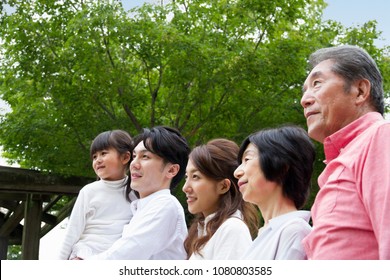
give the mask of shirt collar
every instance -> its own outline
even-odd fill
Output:
[[[356,120],[329,136],[324,139],[325,163],[329,162],[338,156],[343,148],[345,147],[362,132],[379,120],[384,120],[381,114],[377,112],[371,112],[362,116]]]
[[[198,223],[198,228],[197,226],[198,232],[198,236],[206,235],[206,228],[207,224],[215,215],[215,213],[212,213],[205,218],[204,223],[205,224]],[[231,217],[240,218],[238,219],[243,219],[243,218],[242,214],[240,210],[236,210],[236,212],[232,214],[229,218]]]
[[[295,219],[300,218],[306,221],[307,222],[309,222],[310,218],[310,211],[304,210],[299,210],[297,211],[293,211],[276,217],[269,220],[268,225],[269,228],[272,229],[276,229],[287,223],[287,222]]]
[[[142,198],[136,200],[131,203],[131,207],[133,214],[145,207],[148,203],[156,197],[163,195],[170,195],[170,189],[162,189],[164,190],[160,190],[151,194],[146,197]]]

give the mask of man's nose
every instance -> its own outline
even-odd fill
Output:
[[[306,108],[314,103],[314,98],[312,94],[308,91],[307,91],[303,93],[300,103],[303,108]]]

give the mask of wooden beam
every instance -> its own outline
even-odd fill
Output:
[[[16,193],[4,192],[0,192],[1,203],[6,203],[6,201],[21,201],[26,199],[26,194],[24,193]],[[9,209],[11,208],[5,207]]]
[[[42,222],[47,223],[45,224],[56,225],[57,223],[57,217],[54,215],[47,213],[42,212]]]
[[[95,179],[84,177],[65,177],[49,173],[45,173],[33,170],[0,166],[0,193],[29,193],[52,194],[70,194],[77,195],[80,189],[85,185],[95,180]]]
[[[75,197],[65,205],[64,206],[59,212],[56,218],[57,218],[57,223],[54,225],[49,225],[47,224],[42,227],[41,232],[41,237],[43,237],[45,235],[52,229],[62,221],[69,216],[71,212],[73,207],[76,200],[76,197]]]
[[[44,194],[62,194],[77,195],[80,190],[82,186],[76,185],[59,184],[53,185],[46,185],[42,184],[38,185],[31,185],[25,184],[21,185],[16,182],[14,183],[0,184],[0,192],[4,193],[19,194],[35,193]]]
[[[23,226],[20,224],[18,224],[12,232],[8,239],[8,245],[21,245],[22,243],[23,230]]]
[[[49,202],[50,203],[47,203],[43,209],[44,213],[45,212],[51,209],[63,196],[64,195],[56,195],[54,196],[53,196]]]
[[[39,258],[40,228],[42,212],[42,199],[38,196],[34,196],[33,194],[29,194],[26,202],[24,220],[24,226],[22,242],[22,260],[38,260]]]
[[[22,259],[38,259],[39,253],[39,238],[43,236],[70,214],[75,200],[81,188],[87,184],[96,180],[96,178],[78,177],[65,177],[54,174],[19,168],[0,166],[0,207],[7,209],[7,214],[0,213],[0,215],[3,220],[0,224],[0,257],[4,254],[2,246],[3,242],[9,245],[22,244]],[[63,195],[67,195],[74,198],[68,204],[57,212],[52,212],[52,209]],[[24,217],[24,226],[22,226],[21,221]],[[43,209],[43,202],[48,202]],[[45,223],[43,227],[41,225],[43,221]],[[58,213],[56,216],[51,213]]]
[[[1,260],[5,260],[7,259],[8,245],[8,237],[0,237],[0,258]],[[0,215],[0,228],[3,225],[4,221],[4,216],[2,215]]]
[[[2,207],[12,211],[16,211],[15,210],[19,204],[19,200],[24,200],[25,198],[25,194],[24,197],[20,197],[21,199],[14,201],[16,200],[0,200],[0,207]]]
[[[1,260],[5,260],[7,259],[8,247],[8,238],[6,237],[0,237],[0,258]]]
[[[13,231],[23,218],[25,206],[25,202],[23,202],[18,205],[18,206],[8,219],[6,219],[0,229],[0,237],[8,237],[11,233]]]

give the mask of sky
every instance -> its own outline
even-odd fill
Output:
[[[377,47],[390,46],[390,0],[326,0],[328,7],[324,10],[323,19],[331,19],[339,22],[346,27],[359,26],[370,20],[377,20],[377,30],[382,31],[383,40],[377,40],[376,43]],[[66,219],[63,223],[62,223],[41,239],[40,250],[40,259],[53,259],[56,253],[59,249],[60,244],[65,232]],[[145,2],[153,2],[160,3],[162,0],[122,0],[125,9],[129,9],[135,6],[141,5]],[[0,114],[6,110],[6,104],[0,99]],[[5,165],[4,160],[0,158],[0,165]]]
[[[377,20],[377,30],[382,31],[383,40],[378,40],[375,42],[378,47],[382,47],[385,45],[390,46],[390,1],[388,0],[324,0],[328,5],[323,14],[323,19],[331,19],[339,22],[346,27],[359,26],[370,20]],[[125,9],[127,9],[141,5],[146,2],[160,3],[163,0],[122,0]],[[162,2],[168,2],[167,0]]]
[[[370,20],[377,20],[377,30],[382,32],[383,40],[374,41],[377,47],[390,46],[390,1],[386,0],[325,0],[328,5],[323,14],[323,19],[331,19],[339,22],[346,27],[359,26]]]

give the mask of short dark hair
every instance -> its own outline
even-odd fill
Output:
[[[305,204],[310,192],[311,179],[315,157],[315,148],[306,131],[300,127],[292,125],[287,125],[276,128],[266,129],[258,131],[248,136],[241,145],[238,157],[239,164],[241,164],[243,155],[247,147],[250,143],[254,144],[257,148],[259,152],[259,163],[266,179],[281,184],[283,189],[283,194],[294,202],[297,209],[301,209]]]
[[[90,157],[92,158],[95,153],[106,149],[113,148],[118,151],[119,154],[124,154],[129,151],[131,156],[134,147],[133,140],[127,132],[123,130],[112,130],[110,131],[106,131],[101,133],[95,137],[91,144],[90,149]]]
[[[384,113],[384,96],[382,76],[373,58],[363,49],[357,46],[343,45],[344,46],[339,46],[319,49],[310,55],[309,62],[313,68],[318,64],[325,60],[331,60],[335,63],[332,67],[332,71],[343,78],[346,82],[346,89],[348,90],[353,82],[360,79],[367,79],[371,84],[370,98],[371,104],[375,109],[378,112],[383,115]]]
[[[157,155],[163,159],[165,163],[179,164],[180,167],[177,175],[173,178],[171,182],[170,189],[173,190],[179,183],[183,177],[184,177],[190,151],[187,141],[181,134],[177,129],[171,127],[165,126],[157,126],[150,129],[146,128],[144,129],[142,134],[138,135],[135,139],[135,145],[143,141],[145,148],[151,152]]]

